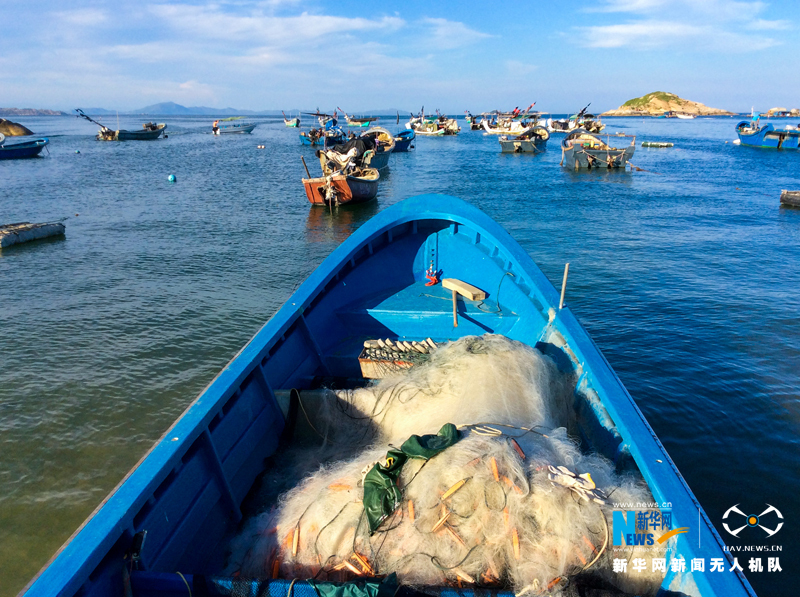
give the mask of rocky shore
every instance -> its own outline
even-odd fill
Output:
[[[672,93],[656,91],[640,97],[629,100],[617,109],[605,112],[600,116],[657,116],[667,112],[675,112],[694,115],[731,115],[735,113],[720,109],[711,108],[701,103],[684,99]]]

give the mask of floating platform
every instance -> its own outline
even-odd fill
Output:
[[[642,147],[663,148],[667,148],[675,146],[670,142],[653,142],[645,141],[641,144]]]
[[[13,245],[49,237],[63,235],[65,234],[65,225],[62,223],[39,223],[21,222],[4,225],[0,225],[0,248],[5,248]]]
[[[796,207],[800,208],[800,191],[796,191],[782,190],[780,198],[780,204],[783,206]]]

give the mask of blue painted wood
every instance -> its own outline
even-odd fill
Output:
[[[34,157],[38,156],[45,146],[49,144],[49,139],[45,138],[38,139],[19,143],[8,144],[4,143],[0,145],[0,160],[9,159],[21,159]]]
[[[414,130],[404,130],[395,135],[395,145],[392,152],[407,152],[412,142],[415,138],[416,134]]]
[[[758,119],[751,121],[741,121],[737,126],[737,133],[741,144],[755,147],[779,149],[796,149],[800,148],[800,128],[791,130],[776,130],[771,123],[758,127]]]
[[[691,532],[674,538],[676,551],[689,562],[694,557],[731,559],[722,549],[722,541],[629,394],[568,306],[558,311],[559,294],[527,254],[499,225],[464,201],[441,195],[425,195],[396,204],[368,221],[332,253],[199,396],[29,586],[26,595],[122,595],[122,556],[137,531],[148,530],[141,564],[145,571],[212,575],[221,570],[224,540],[237,528],[237,507],[263,468],[263,459],[275,451],[284,423],[274,395],[275,389],[308,388],[316,375],[359,376],[357,357],[365,337],[455,339],[471,333],[498,332],[530,345],[553,357],[561,369],[574,371],[579,380],[575,395],[579,435],[585,446],[614,460],[620,469],[639,469],[658,503],[671,504],[674,526],[690,526]],[[661,587],[691,595],[737,596],[754,595],[742,573],[668,573]],[[459,327],[452,327],[452,305],[441,287],[426,287],[425,273],[432,259],[444,276],[463,279],[487,292],[485,301],[459,301]]]

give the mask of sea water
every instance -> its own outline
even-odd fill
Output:
[[[781,545],[782,552],[735,554],[760,595],[787,594],[798,581],[799,544],[792,529],[800,518],[798,429],[800,425],[800,211],[779,208],[780,189],[800,187],[800,154],[734,146],[736,119],[608,119],[607,131],[637,134],[636,172],[577,172],[560,167],[560,137],[554,134],[544,155],[501,154],[497,137],[464,130],[458,137],[418,138],[411,153],[392,155],[375,203],[329,210],[308,205],[302,186],[303,155],[313,176],[320,169],[312,148],[301,147],[297,135],[279,120],[260,117],[252,135],[214,137],[209,134],[212,119],[165,117],[169,138],[151,142],[98,143],[92,124],[65,116],[18,119],[51,142],[41,159],[0,161],[0,223],[66,219],[66,236],[0,251],[0,597],[15,595],[222,367],[340,242],[375,213],[405,198],[433,191],[465,199],[504,225],[557,286],[567,261],[571,266],[566,301],[590,333],[637,402],[727,545]],[[749,515],[775,505],[785,517],[784,529],[771,539],[754,533],[738,539],[725,533],[721,516],[735,503]],[[640,148],[642,140],[675,142],[669,150]],[[748,561],[753,555],[763,559],[764,572],[749,572]],[[767,572],[767,557],[780,557],[782,572]],[[121,128],[139,128],[143,120],[121,116]],[[380,122],[397,131],[394,116]]]

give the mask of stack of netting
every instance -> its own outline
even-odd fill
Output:
[[[329,396],[328,407],[320,410],[313,427],[323,431],[325,422],[335,426],[322,433],[329,443],[321,460],[329,462],[279,497],[278,503],[251,520],[234,543],[228,572],[248,577],[347,580],[356,576],[396,573],[401,582],[417,585],[470,585],[513,588],[518,594],[557,591],[573,576],[588,570],[629,591],[654,592],[663,576],[640,573],[630,577],[611,572],[611,533],[611,508],[603,498],[612,493],[614,501],[645,502],[651,499],[641,479],[618,478],[609,462],[600,457],[582,454],[563,427],[571,421],[572,381],[539,352],[499,336],[464,339],[439,348],[428,362],[370,388]],[[363,475],[386,457],[387,444],[398,445],[414,433],[433,433],[450,420],[459,426],[461,440],[429,459],[409,459],[396,481],[402,499],[375,531],[371,534],[363,502]],[[362,450],[356,456],[344,457],[355,446]]]

